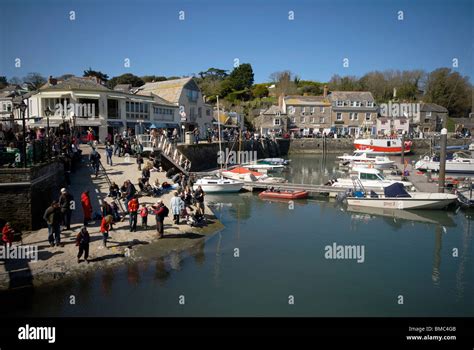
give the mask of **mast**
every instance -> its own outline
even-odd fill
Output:
[[[217,94],[217,113],[218,131],[219,149],[219,155],[222,156],[221,138],[220,125],[220,118],[219,101],[219,97]],[[221,169],[221,178],[222,176],[222,172],[223,168],[222,161],[220,165]]]

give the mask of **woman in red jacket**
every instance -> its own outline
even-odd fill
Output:
[[[100,227],[100,231],[103,235],[103,245],[106,249],[107,245],[107,241],[109,237],[109,234],[110,226],[113,220],[113,217],[110,215],[108,215],[104,217],[103,216]]]
[[[10,223],[7,222],[4,226],[2,230],[2,240],[6,246],[7,243],[11,248],[14,238],[14,230],[11,228]]]
[[[92,217],[92,207],[89,195],[89,191],[84,191],[81,196],[81,202],[83,210],[84,221],[84,225],[87,225],[88,222],[91,221]]]

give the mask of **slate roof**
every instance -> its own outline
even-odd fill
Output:
[[[448,113],[448,110],[444,107],[434,103],[422,103],[420,107],[420,111],[423,112],[433,112],[444,113]]]
[[[137,89],[137,94],[145,94],[151,92],[167,101],[174,103],[178,103],[184,87],[188,83],[193,80],[193,77],[188,77],[184,78],[157,82],[153,82],[147,83]]]
[[[320,105],[329,104],[329,103],[328,99],[320,95],[321,96],[307,96],[293,95],[289,95],[291,96],[286,96],[284,99],[286,104],[289,105],[309,105],[313,104],[316,105]]]
[[[104,91],[112,91],[112,90],[103,85],[100,84],[91,79],[83,77],[72,77],[63,81],[58,81],[58,84],[53,85],[49,83],[44,84],[39,90],[42,91],[65,90],[81,90]]]
[[[271,107],[266,110],[261,114],[266,115],[275,115],[279,113],[283,115],[284,114],[280,107],[276,105],[272,105]]]
[[[374,100],[373,96],[372,96],[371,92],[365,91],[332,91],[328,96],[331,101],[335,101],[337,100],[344,101],[348,100],[355,101],[366,101],[373,102]]]

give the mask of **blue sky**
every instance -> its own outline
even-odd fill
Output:
[[[289,69],[304,79],[327,81],[333,74],[361,76],[368,71],[390,69],[423,69],[429,71],[439,67],[451,66],[453,57],[459,59],[459,73],[473,77],[473,1],[469,0],[362,0],[358,1],[280,0],[130,0],[126,1],[58,0],[0,0],[2,19],[0,26],[0,75],[21,77],[31,72],[57,76],[67,73],[79,75],[88,67],[105,72],[111,77],[129,72],[138,75],[187,75],[215,67],[232,70],[235,57],[242,63],[252,63],[256,82],[266,82],[272,72]],[[399,10],[404,11],[404,21],[399,21],[396,15]],[[177,15],[181,10],[185,11],[185,21],[180,21]],[[76,21],[69,20],[69,11],[76,11]],[[124,58],[130,58],[131,68],[124,67]],[[21,58],[21,68],[15,68],[15,58]],[[349,58],[349,68],[343,68],[343,58]],[[288,20],[288,11],[294,11],[294,21]]]

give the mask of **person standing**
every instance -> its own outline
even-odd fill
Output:
[[[103,247],[106,248],[107,248],[107,241],[109,237],[109,234],[110,226],[113,220],[113,217],[110,215],[103,217],[101,222],[100,229],[101,234],[102,232],[103,238]]]
[[[6,222],[2,230],[2,240],[4,244],[9,246],[10,247],[11,247],[14,240],[14,231],[11,227],[9,222]]]
[[[55,243],[58,247],[61,244],[60,239],[60,235],[61,213],[59,204],[57,201],[53,201],[50,207],[47,208],[42,218],[47,222],[48,226],[48,240],[51,247],[55,247]]]
[[[65,230],[71,230],[70,225],[72,212],[71,207],[71,203],[73,200],[73,196],[65,189],[67,188],[62,188],[61,190],[61,194],[59,199],[59,203],[61,211],[62,217],[62,223],[65,228]]]
[[[157,228],[157,232],[158,234],[160,239],[164,237],[164,218],[168,215],[169,211],[167,207],[164,205],[163,200],[159,200],[155,206],[153,206],[155,213]]]
[[[147,229],[147,224],[148,212],[148,208],[147,208],[145,203],[143,203],[141,208],[140,208],[139,212],[142,222],[142,227],[143,229]]]
[[[204,215],[204,200],[205,194],[200,185],[199,185],[197,189],[194,193],[194,197],[196,202],[197,207],[201,210]]]
[[[112,155],[113,157],[113,149],[110,143],[107,143],[105,147],[106,159],[108,165],[113,166]]]
[[[90,236],[85,225],[82,228],[76,237],[76,246],[78,246],[78,251],[77,260],[79,264],[81,261],[80,259],[84,253],[84,258],[87,263],[89,263],[88,259],[89,255],[89,250]]]
[[[129,211],[128,204],[130,200],[134,197],[136,193],[136,189],[134,185],[132,184],[130,180],[127,180],[126,183],[126,187],[124,196],[125,198],[124,202],[125,204],[125,210],[127,210],[127,214]]]
[[[129,215],[129,222],[130,232],[136,232],[137,222],[137,218],[138,214],[139,204],[138,200],[136,196],[135,196],[129,201],[128,205]]]
[[[92,220],[92,207],[89,195],[89,191],[84,191],[81,195],[81,202],[83,210],[83,222],[85,226],[89,223],[88,222]]]
[[[117,130],[114,135],[113,141],[114,143],[113,155],[115,156],[119,150],[120,148],[120,141],[121,137]],[[119,155],[120,157],[120,152]]]
[[[170,206],[173,214],[173,220],[175,224],[179,225],[179,221],[181,212],[184,208],[184,203],[177,191],[175,193],[174,191],[174,196],[171,200]]]
[[[195,144],[199,144],[199,129],[200,128],[196,127],[193,132],[195,140]]]

